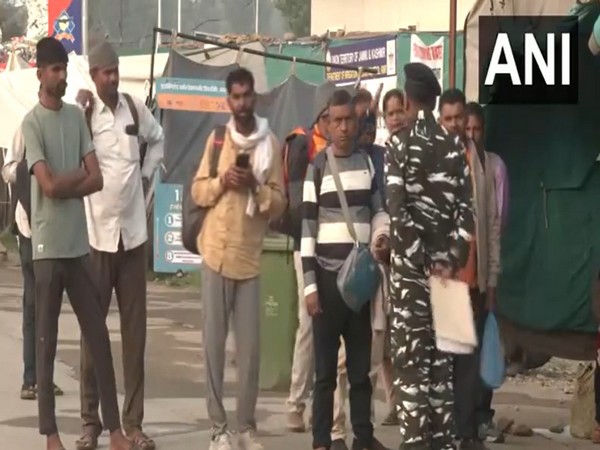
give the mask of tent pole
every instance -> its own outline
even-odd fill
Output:
[[[256,4],[255,5],[255,34],[258,35],[259,33],[259,15],[260,9],[259,11],[260,5],[260,0],[255,0]]]
[[[449,72],[449,80],[450,88],[456,88],[456,45],[457,23],[457,0],[450,0],[450,13],[449,36],[449,65],[450,63]]]
[[[158,34],[155,27],[152,34],[152,50],[151,57],[150,78],[150,82],[148,98],[146,100],[147,106],[150,107],[152,103],[153,97],[154,76],[155,56],[158,49],[157,46],[157,38]]]
[[[372,68],[354,66],[345,64],[338,64],[304,58],[296,58],[291,56],[266,52],[243,47],[239,45],[219,42],[205,37],[192,35],[183,33],[179,33],[173,37],[173,31],[164,28],[156,27],[154,30],[155,40],[157,33],[171,35],[171,39],[178,37],[185,39],[199,42],[246,53],[258,56],[280,60],[318,66],[351,71],[357,71],[362,70],[363,73],[377,74],[377,70]]]
[[[83,0],[82,3],[81,13],[82,15],[81,21],[82,25],[82,45],[81,47],[82,51],[82,55],[88,55],[88,27],[89,7],[88,0]]]
[[[182,19],[181,15],[182,11],[182,0],[178,0],[177,7],[177,30],[179,33],[182,29],[181,27]]]

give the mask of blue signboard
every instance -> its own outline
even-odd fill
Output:
[[[202,260],[200,256],[193,254],[184,249],[181,240],[182,206],[182,186],[177,184],[167,184],[159,182],[156,186],[154,201],[154,271],[161,273],[175,273],[179,271],[185,272],[197,269]],[[223,80],[215,80],[184,78],[159,78],[157,82],[157,103],[161,109],[170,110],[190,111],[196,113],[221,114],[229,111],[226,101],[226,88]],[[167,135],[167,145],[171,136]]]
[[[361,75],[361,79],[378,78],[382,78],[396,76],[396,41],[394,36],[384,36],[371,39],[358,40],[354,42],[337,46],[328,47],[326,54],[326,61],[332,63],[350,65],[357,67],[375,69],[375,74],[365,72]],[[326,79],[337,84],[343,82],[356,81],[359,77],[358,71],[327,67],[326,70]]]
[[[48,2],[48,35],[54,37],[62,43],[68,53],[73,52],[78,54],[82,54],[83,46],[83,25],[84,23],[82,15],[83,11],[83,0],[52,0]]]
[[[182,186],[178,184],[168,184],[158,182],[155,187],[154,206],[154,271],[158,273],[168,273],[185,272],[197,270],[202,258],[189,252],[183,247],[181,237],[182,215]]]

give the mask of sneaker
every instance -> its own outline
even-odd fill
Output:
[[[526,370],[522,362],[516,361],[514,362],[510,362],[506,368],[506,376],[512,378],[516,377],[518,375],[524,374]]]
[[[60,387],[55,384],[54,385],[54,395],[57,396],[63,396],[64,394],[63,390]]]
[[[459,446],[459,450],[489,450],[481,440],[477,439],[465,439],[460,442]]]
[[[478,435],[479,439],[486,442],[495,443],[505,443],[505,437],[504,433],[497,428],[494,423],[490,421],[491,422],[485,423],[480,425],[478,429]]]
[[[21,387],[20,398],[23,400],[36,400],[37,398],[37,394],[36,389],[34,385],[23,384],[22,389]]]
[[[262,445],[256,441],[256,435],[255,431],[247,431],[239,434],[238,439],[238,446],[240,450],[265,450],[263,445]]]
[[[340,439],[335,439],[337,440],[333,440],[331,444],[330,450],[349,450],[345,441],[346,440]]]
[[[231,450],[233,449],[229,432],[225,432],[214,435],[211,439],[209,450]]]
[[[296,411],[292,411],[288,413],[287,420],[287,428],[291,431],[297,433],[304,433],[306,430],[306,426],[304,422],[303,415],[302,413]]]

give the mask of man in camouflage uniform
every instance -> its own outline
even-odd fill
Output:
[[[392,256],[390,294],[393,308],[391,338],[397,378],[394,383],[398,387],[400,426],[404,449],[443,450],[455,448],[452,435],[453,394],[452,389],[452,357],[437,350],[433,327],[428,277],[434,274],[448,279],[454,277],[458,269],[466,264],[474,223],[472,208],[472,187],[465,154],[457,139],[450,136],[436,121],[432,113],[441,88],[431,69],[421,63],[412,63],[405,66],[406,115],[412,120],[409,127],[390,137],[386,159],[386,195],[391,222]]]

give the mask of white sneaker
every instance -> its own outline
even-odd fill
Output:
[[[264,446],[257,442],[254,431],[247,431],[239,434],[238,441],[238,445],[240,450],[265,450]]]
[[[233,450],[230,434],[226,432],[221,434],[220,434],[213,437],[210,444],[209,450]]]

